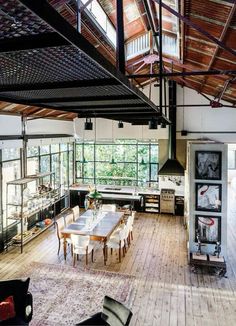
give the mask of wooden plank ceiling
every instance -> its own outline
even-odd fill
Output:
[[[182,23],[177,24],[178,30],[176,30],[176,18],[167,10],[163,8],[163,34],[170,35],[180,35],[179,41],[180,55],[176,57],[163,53],[164,68],[166,72],[184,72],[218,70],[236,70],[236,64],[235,55],[223,49],[204,35],[192,27]],[[213,36],[229,48],[236,50],[236,5],[234,0],[229,1],[209,0],[164,0],[163,3],[173,8],[194,23]],[[216,101],[225,100],[236,105],[236,75],[207,75],[170,77],[184,87],[192,88],[199,93],[213,96]],[[128,42],[149,31],[151,28],[146,9],[149,7],[154,28],[158,31],[158,5],[156,1],[132,0],[123,0],[124,6],[124,17],[125,39]],[[78,114],[46,108],[0,102],[0,113],[22,114],[26,116],[30,116],[69,120],[73,120]],[[81,32],[96,48],[108,60],[115,65],[115,52],[113,47],[96,27],[84,10],[82,14],[82,21]],[[137,72],[141,74],[150,74],[150,62],[152,62],[152,73],[158,73],[158,53],[152,45],[153,41],[151,39],[151,49],[145,53],[136,56],[126,62],[126,69],[127,75]],[[49,2],[71,25],[76,26],[76,2],[71,0],[50,0]],[[112,23],[116,27],[116,0],[98,0]],[[149,83],[150,78],[139,78],[132,81],[139,87]]]

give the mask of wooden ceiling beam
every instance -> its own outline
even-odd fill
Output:
[[[219,40],[222,42],[223,42],[227,33],[227,31],[234,16],[236,9],[236,4],[233,4],[233,6],[231,8],[229,15],[225,24]],[[209,70],[211,69],[216,57],[220,47],[218,46],[220,45],[216,45],[215,50],[214,50],[209,64],[207,70]],[[204,86],[207,79],[206,75],[203,79],[202,84],[199,88],[199,92],[201,92]]]
[[[175,16],[181,20],[186,24],[192,28],[196,30],[214,43],[218,45],[226,51],[236,56],[236,52],[234,49],[230,48],[213,36],[200,26],[192,21],[191,21],[179,13],[177,12],[169,6],[159,0],[152,0],[160,4],[160,2],[163,8],[164,8]]]

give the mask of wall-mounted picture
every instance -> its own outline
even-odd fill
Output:
[[[195,179],[216,180],[221,180],[221,152],[213,151],[196,151],[195,156]]]
[[[221,184],[216,184],[200,183],[196,183],[196,210],[203,211],[217,212],[221,212]]]
[[[217,241],[221,241],[221,217],[219,216],[206,216],[196,215],[195,218],[195,230],[196,230],[195,234],[196,234],[195,240],[197,243],[197,234],[199,234],[200,240],[201,242],[206,243],[216,243]]]

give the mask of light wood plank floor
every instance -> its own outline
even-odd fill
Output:
[[[132,310],[134,314],[131,325],[180,326],[194,325],[215,326],[236,325],[236,299],[235,295],[236,287],[236,196],[231,195],[230,199],[228,235],[228,278],[220,278],[210,275],[192,273],[187,263],[186,232],[182,224],[182,217],[175,217],[167,215],[137,214],[135,222],[133,242],[122,262],[118,264],[118,255],[114,252],[109,258],[107,266],[103,266],[102,251],[95,251],[95,262],[90,264],[91,268],[121,272],[135,275],[137,280],[135,288]],[[16,271],[20,271],[25,265],[32,261],[59,264],[72,264],[70,255],[65,263],[62,252],[58,258],[57,253],[57,239],[55,235],[55,231],[50,229],[27,245],[24,249],[24,253],[20,254],[18,249],[0,255],[0,279],[11,278]],[[84,265],[84,258],[77,264]]]

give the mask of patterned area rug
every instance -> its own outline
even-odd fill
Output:
[[[128,275],[110,272],[89,269],[78,267],[74,268],[69,266],[65,266],[39,263],[34,262],[27,267],[24,272],[20,274],[20,277],[30,277],[30,291],[33,296],[33,318],[30,324],[32,326],[73,325],[99,311],[101,312],[104,295],[108,295],[125,304],[130,307],[131,301],[131,294],[135,278]]]

